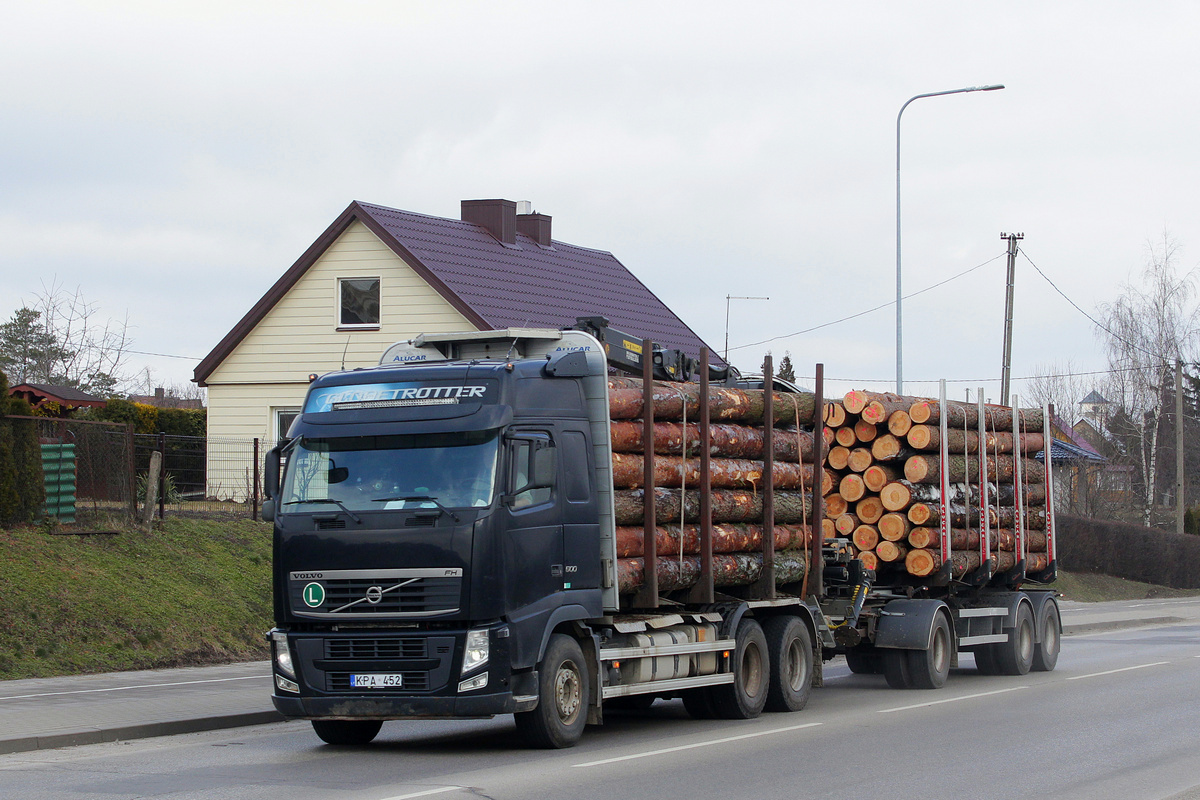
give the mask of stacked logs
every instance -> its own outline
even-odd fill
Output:
[[[772,393],[772,470],[766,475],[764,421],[766,404],[763,391],[714,386],[709,388],[709,485],[701,486],[700,386],[693,383],[654,383],[651,390],[654,438],[653,471],[657,586],[662,593],[695,586],[701,571],[701,493],[708,492],[712,521],[711,546],[714,587],[753,585],[763,577],[764,519],[763,487],[769,480],[773,491],[774,580],[778,586],[804,580],[812,538],[811,525],[814,469],[814,395]],[[609,378],[614,504],[617,528],[618,588],[621,595],[636,592],[645,583],[645,457],[642,380],[634,378]],[[824,495],[834,488],[828,478],[820,488]]]
[[[888,574],[927,577],[941,570],[940,407],[937,400],[852,390],[838,403],[827,404],[825,418],[833,439],[825,461],[831,489],[825,496],[824,512],[838,534],[851,540],[865,566],[877,571],[884,582]],[[1013,409],[996,406],[984,406],[985,435],[979,435],[979,406],[948,401],[947,468],[951,485],[948,501],[952,576],[959,579],[980,567],[978,454],[983,450],[987,464],[991,572],[1006,571],[1015,565],[1014,473],[1019,459],[1024,482],[1026,571],[1036,571],[1047,568],[1044,466],[1031,456],[1044,448],[1042,411],[1035,409],[1019,410],[1015,434]]]

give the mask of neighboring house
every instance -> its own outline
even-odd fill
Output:
[[[1109,415],[1109,407],[1113,404],[1093,389],[1084,399],[1079,402],[1080,410],[1083,417],[1091,421],[1098,428]]]
[[[25,383],[9,388],[9,395],[25,399],[35,408],[43,408],[50,404],[56,404],[59,408],[59,416],[66,416],[73,409],[83,407],[102,407],[106,405],[106,400],[71,387]]]
[[[420,334],[522,327],[566,327],[582,316],[607,316],[613,328],[695,355],[706,344],[610,253],[552,240],[550,215],[518,212],[518,203],[505,200],[462,201],[460,220],[439,218],[354,201],[196,367],[193,380],[208,389],[208,440],[257,438],[269,443],[284,436],[301,405],[311,374],[376,365],[387,346]],[[209,494],[244,497],[246,481],[237,468],[222,467],[209,456]]]
[[[204,407],[202,399],[196,398],[186,398],[178,397],[173,394],[168,394],[163,387],[156,387],[153,395],[130,395],[128,399],[134,402],[166,409],[177,409],[198,410]]]

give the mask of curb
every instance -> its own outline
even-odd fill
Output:
[[[59,733],[0,739],[0,755],[89,744],[103,743],[257,725],[285,721],[284,717],[276,711],[272,710],[140,724],[103,729],[95,728]]]
[[[1184,623],[1192,621],[1185,618],[1173,616],[1115,620],[1063,625],[1062,634],[1066,636],[1097,632],[1127,629],[1157,625],[1162,625]]]

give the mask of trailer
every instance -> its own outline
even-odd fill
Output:
[[[856,672],[882,672],[893,687],[937,688],[962,651],[972,651],[981,670],[1012,674],[1054,667],[1060,623],[1052,592],[1020,589],[1029,580],[1053,580],[1053,564],[1040,575],[1025,575],[1023,562],[998,573],[989,541],[982,564],[966,581],[945,568],[928,580],[886,581],[864,564],[848,540],[822,536],[825,476],[821,367],[811,396],[768,375],[756,381],[654,344],[610,329],[602,318],[590,318],[567,330],[517,329],[420,336],[389,348],[378,367],[333,373],[315,379],[287,439],[267,455],[265,517],[274,525],[273,703],[285,717],[310,719],[319,738],[331,744],[369,743],[388,719],[487,717],[512,713],[524,738],[538,747],[567,747],[578,741],[587,724],[603,724],[605,709],[645,706],[658,697],[679,698],[696,717],[741,719],[803,709],[826,661],[842,653]],[[724,418],[761,418],[753,437],[762,459],[713,459]],[[615,451],[613,411],[619,394],[639,415],[621,430],[640,440],[641,457]],[[666,443],[654,409],[664,402],[683,414],[669,431],[683,431],[682,456],[656,454]],[[679,499],[679,524],[663,526],[660,500]],[[738,509],[735,523],[713,523],[714,502]],[[640,498],[640,529],[626,518],[634,497]],[[947,535],[938,554],[948,567],[954,558]],[[992,482],[977,474],[986,504]]]

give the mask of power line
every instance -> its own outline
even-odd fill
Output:
[[[150,356],[181,359],[187,360],[198,361],[201,359],[193,357],[180,355],[156,353],[142,351],[130,350],[122,350],[125,353]]]
[[[894,305],[896,301],[892,300],[866,310],[835,320],[793,333],[778,336],[757,342],[727,348],[731,351],[762,345],[782,339],[792,338],[855,319],[885,308]],[[1006,251],[986,261],[939,282],[904,296],[905,300],[915,297],[944,285],[979,269],[1007,255]]]

